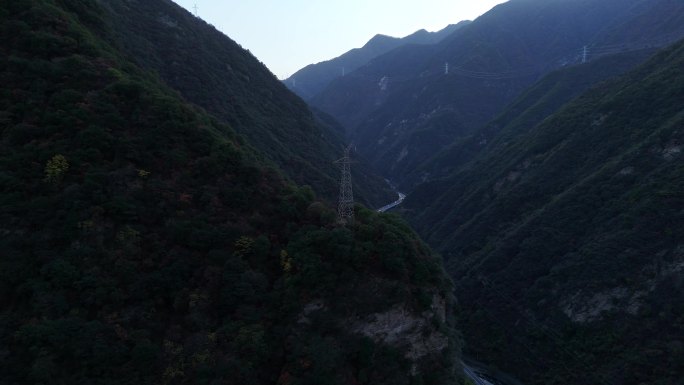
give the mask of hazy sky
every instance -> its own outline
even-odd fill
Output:
[[[288,0],[173,0],[192,12],[195,4],[198,8],[198,15],[250,51],[281,79],[287,77],[306,65],[333,58],[351,49],[363,45],[377,33],[393,36],[402,37],[423,28],[429,31],[435,31],[462,20],[473,19],[506,0]]]

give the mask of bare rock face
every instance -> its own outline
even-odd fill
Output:
[[[684,271],[684,245],[679,245],[671,250],[664,250],[655,255],[655,264],[644,269],[643,274],[638,280],[639,287],[616,287],[598,292],[594,292],[588,289],[579,291],[569,296],[560,302],[561,309],[566,316],[576,323],[586,323],[601,320],[604,312],[620,312],[632,315],[637,315],[645,301],[646,297],[655,290],[658,284],[669,277],[681,275]],[[668,254],[672,255],[672,262],[657,262]]]
[[[624,311],[632,315],[636,314],[641,304],[644,293],[640,291],[633,293],[627,288],[623,287],[618,287],[591,295],[583,292],[576,293],[570,300],[565,303],[562,310],[572,321],[579,323],[583,323],[595,321],[601,319],[603,313],[611,311]]]
[[[298,318],[297,324],[303,324],[310,325],[311,323],[309,316],[313,313],[317,311],[322,310],[326,308],[325,302],[322,300],[315,300],[305,305],[303,309]]]
[[[448,336],[439,331],[433,320],[437,320],[439,324],[445,322],[446,314],[445,299],[434,293],[430,310],[417,314],[408,310],[404,304],[399,304],[384,312],[371,314],[363,319],[350,321],[350,328],[353,333],[359,333],[372,339],[377,343],[382,343],[405,351],[404,356],[413,362],[412,372],[417,372],[416,362],[427,355],[439,353],[448,346]]]

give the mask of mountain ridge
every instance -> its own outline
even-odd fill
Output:
[[[559,1],[548,2],[528,1],[513,1],[499,5],[435,46],[397,49],[375,59],[368,65],[343,78],[339,78],[309,103],[332,115],[347,128],[349,138],[359,144],[359,149],[383,175],[399,183],[404,176],[411,173],[425,158],[461,137],[470,134],[493,118],[520,93],[549,71],[583,61],[583,46],[588,46],[588,60],[593,59],[592,48],[597,56],[609,52],[607,46],[592,46],[592,41],[606,31],[606,24],[638,23],[631,12],[645,3],[639,0],[588,1]],[[683,12],[681,3],[663,0],[652,4],[647,10],[652,19],[658,15],[670,17],[674,21],[652,31],[657,34],[667,30],[684,36],[682,25],[675,23]],[[610,47],[614,54],[630,47]],[[629,35],[622,35],[625,42],[630,43]]]
[[[305,100],[309,100],[325,88],[336,78],[352,72],[358,68],[366,64],[374,58],[403,45],[410,44],[436,44],[469,23],[469,21],[462,21],[456,24],[452,24],[439,31],[429,33],[424,28],[402,38],[398,38],[381,34],[377,34],[361,47],[353,49],[335,58],[308,65],[283,81],[286,86]]]

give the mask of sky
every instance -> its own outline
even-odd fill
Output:
[[[172,0],[193,13],[196,4],[198,16],[214,26],[248,50],[269,68],[281,80],[307,65],[334,58],[353,48],[361,47],[376,34],[403,37],[421,29],[436,31],[462,20],[472,20],[505,0],[286,0]]]

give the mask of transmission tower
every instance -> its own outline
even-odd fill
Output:
[[[587,47],[586,44],[583,48],[582,61],[583,64],[587,62],[587,58],[588,50],[587,52]]]
[[[352,162],[349,155],[352,147],[350,144],[344,151],[344,157],[336,161],[335,163],[341,165],[342,174],[341,172],[340,193],[338,207],[338,215],[339,219],[342,224],[349,224],[353,223],[354,217],[354,202],[351,177],[350,166]]]
[[[193,7],[194,13],[197,18],[198,16],[198,7],[196,3],[195,3]]]

